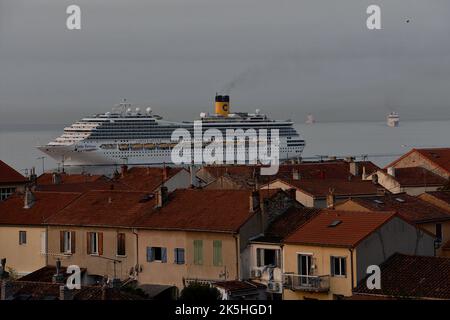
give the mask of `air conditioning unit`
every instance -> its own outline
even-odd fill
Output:
[[[268,290],[268,291],[276,293],[281,293],[282,289],[282,287],[280,283],[278,282],[269,282],[267,286]]]
[[[255,268],[251,270],[251,278],[260,278],[262,275],[262,273],[260,269]]]
[[[283,284],[288,287],[292,285],[292,274],[283,274]]]

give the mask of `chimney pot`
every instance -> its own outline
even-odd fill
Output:
[[[387,173],[393,177],[395,177],[395,168],[393,167],[388,167],[387,169]]]
[[[168,191],[167,187],[163,186],[158,190],[156,199],[157,199],[156,207],[159,208],[163,207],[167,201],[168,199]]]
[[[259,207],[260,203],[260,196],[259,191],[253,191],[250,196],[249,203],[249,211],[252,213],[256,212]]]
[[[293,168],[292,173],[292,179],[295,180],[300,180],[300,174],[297,168]]]

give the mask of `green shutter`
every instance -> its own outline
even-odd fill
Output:
[[[202,265],[203,263],[203,241],[201,240],[194,240],[194,264],[198,265]]]
[[[223,263],[222,258],[222,241],[220,240],[214,240],[213,243],[213,265],[216,266],[222,266]]]

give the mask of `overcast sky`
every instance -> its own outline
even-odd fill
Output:
[[[450,118],[450,1],[446,0],[224,0],[154,0],[150,1],[84,0],[0,0],[0,124],[53,123],[71,123],[86,115],[108,111],[123,98],[142,106],[150,105],[159,114],[169,119],[180,120],[194,119],[202,111],[213,111],[213,95],[233,83],[231,106],[233,111],[252,111],[257,108],[277,118],[291,118],[302,123],[308,113],[313,113],[319,121],[366,120],[382,121],[389,110],[399,111],[403,119],[431,119]],[[382,30],[371,31],[366,28],[366,9],[369,4],[379,4],[382,9]],[[82,31],[66,30],[66,6],[76,4],[82,8]]]

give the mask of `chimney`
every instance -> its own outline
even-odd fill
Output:
[[[259,191],[252,191],[252,192],[249,198],[249,211],[252,213],[256,212],[259,208],[260,204],[260,196]]]
[[[195,174],[195,172],[193,164],[190,164],[189,168],[190,180],[190,184],[191,188],[193,188],[197,187],[197,180]]]
[[[128,170],[128,166],[126,165],[122,165],[121,168],[121,176],[122,178],[127,174]]]
[[[35,199],[34,195],[33,194],[29,188],[28,186],[25,191],[24,202],[24,209],[29,209],[34,205]]]
[[[293,168],[292,171],[292,179],[295,180],[300,180],[300,174],[298,170],[298,168]]]
[[[163,173],[162,171],[163,177],[163,182],[167,181],[167,180],[169,176],[169,169],[171,168],[164,166],[163,169]]]
[[[350,169],[350,173],[354,176],[359,176],[359,167],[358,163],[352,160],[349,164]]]
[[[335,204],[335,200],[334,189],[330,187],[329,192],[326,197],[326,202],[327,208],[332,209],[334,209]]]
[[[61,175],[59,173],[55,172],[52,175],[52,180],[53,184],[57,185],[61,183]]]
[[[295,201],[296,199],[296,190],[295,188],[291,188],[287,190],[287,192],[289,196],[289,198]]]
[[[157,191],[157,195],[156,199],[157,203],[156,202],[156,207],[159,208],[163,207],[166,202],[167,202],[168,196],[168,191],[167,187],[163,186]]]
[[[71,290],[66,287],[68,286],[62,285],[59,288],[59,300],[73,300],[73,294],[75,290]]]
[[[363,165],[362,172],[362,180],[365,180],[367,177],[366,171],[366,167],[364,166]]]
[[[7,278],[9,277],[9,273],[6,270],[6,258],[2,258],[1,260],[0,271],[0,279]]]
[[[1,291],[0,300],[5,301],[5,300],[9,300],[12,298],[13,290],[13,286],[11,282],[11,281],[6,280],[2,280],[1,285]]]
[[[30,180],[30,181],[32,185],[36,185],[37,181],[37,176],[35,172],[35,168],[34,167],[31,169]]]
[[[52,283],[64,283],[64,276],[61,271],[61,260],[57,260],[56,263],[56,272],[53,276],[52,279]]]
[[[393,167],[388,167],[387,169],[387,173],[393,177],[395,177],[395,168]]]

